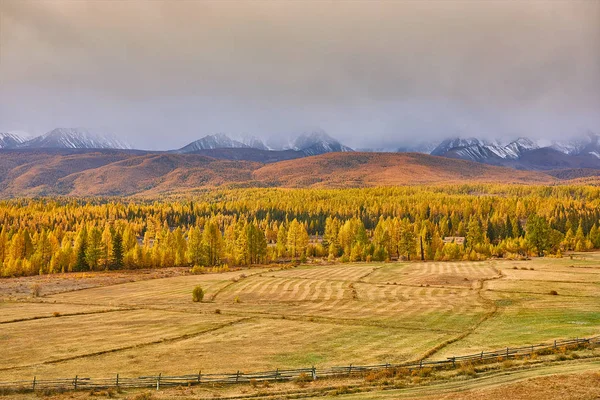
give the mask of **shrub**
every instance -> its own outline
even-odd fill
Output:
[[[202,287],[200,286],[196,286],[193,290],[192,295],[193,301],[196,302],[201,302],[203,299],[204,295],[204,291]]]
[[[462,363],[458,371],[458,375],[473,376],[477,375],[474,367],[473,364],[469,362],[464,362],[466,363]]]
[[[417,376],[421,378],[429,377],[433,372],[433,369],[428,367],[424,367],[426,368],[421,368],[413,370],[411,374],[413,377]]]
[[[313,380],[311,376],[306,373],[301,373],[298,377],[294,378],[294,383],[300,387],[304,387],[308,384],[307,383],[312,381]]]
[[[221,314],[221,310],[219,309],[215,309],[215,314]]]
[[[53,316],[56,317],[57,317],[61,316],[60,312],[53,312]]]
[[[142,392],[144,393],[140,393],[132,397],[131,400],[152,400],[154,397],[152,393],[150,392]]]
[[[555,295],[554,296],[558,295],[558,292],[554,290],[552,290],[548,293],[551,295]]]
[[[335,390],[333,394],[336,395],[342,395],[351,393],[350,389],[346,386],[341,386]]]
[[[202,266],[195,265],[195,266],[191,268],[190,272],[195,275],[203,274],[206,273],[206,268]]]
[[[240,296],[236,296],[234,299],[234,303],[241,303],[241,301],[239,297]]]
[[[38,284],[34,284],[31,288],[31,292],[33,297],[39,297],[41,293],[41,286]]]

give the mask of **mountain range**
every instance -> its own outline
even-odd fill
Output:
[[[422,142],[415,145],[401,144],[392,149],[359,149],[364,152],[415,152],[525,170],[579,170],[571,174],[590,175],[589,169],[600,169],[600,134],[590,133],[573,140],[548,142],[538,141],[523,137],[515,140],[507,141],[455,137],[444,140],[440,143],[432,142]],[[320,129],[301,134],[283,145],[274,145],[252,136],[234,139],[222,133],[205,136],[181,148],[165,152],[177,154],[192,154],[220,159],[271,163],[329,153],[344,152],[354,152],[352,148],[344,145]],[[41,136],[27,140],[16,134],[0,133],[0,149],[11,150],[89,150],[106,149],[133,150],[132,146],[113,135],[94,132],[81,128],[57,128]]]
[[[521,171],[474,162],[414,153],[381,153],[335,152],[320,155],[269,163],[228,160],[194,154],[158,153],[142,153],[123,150],[108,150],[74,151],[70,149],[38,150],[4,150],[0,155],[0,198],[50,196],[139,196],[150,197],[189,194],[213,188],[276,187],[304,188],[309,187],[337,188],[474,182],[485,183],[526,183],[549,184],[558,183],[560,179],[543,172],[531,171]]]

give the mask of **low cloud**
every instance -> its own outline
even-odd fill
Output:
[[[564,137],[591,130],[600,132],[600,1],[584,1],[353,1],[289,2],[273,1],[73,1],[3,0],[0,4],[0,130],[25,130],[40,134],[57,126],[86,126],[111,130],[142,148],[173,148],[210,133],[221,132],[269,137],[319,127],[353,147],[376,147],[458,134],[494,138],[526,135],[538,138]]]

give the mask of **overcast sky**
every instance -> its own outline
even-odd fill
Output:
[[[107,129],[141,148],[154,149],[176,148],[205,135],[219,132],[268,138],[320,127],[349,146],[360,147],[396,146],[419,139],[437,139],[453,135],[505,138],[520,136],[551,139],[579,134],[588,130],[600,132],[600,0],[539,1],[515,0],[366,1],[284,0],[279,1],[105,0],[0,0],[0,131],[24,131],[39,135],[56,127],[85,127]]]

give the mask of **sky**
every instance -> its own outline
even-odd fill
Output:
[[[41,134],[58,127],[83,127],[110,132],[142,149],[172,149],[209,134],[252,135],[263,138],[287,136],[320,128],[345,144],[357,148],[385,148],[455,136],[508,139],[524,136],[540,139],[566,138],[589,131],[600,132],[600,0],[373,1],[282,0],[278,1],[126,0],[0,0],[0,130]]]

